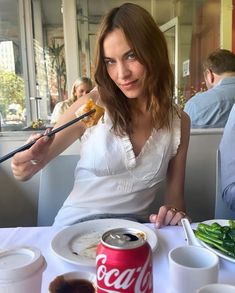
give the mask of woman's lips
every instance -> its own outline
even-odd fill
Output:
[[[138,81],[132,81],[130,82],[124,83],[120,85],[120,87],[126,90],[129,90],[133,88],[137,82]]]

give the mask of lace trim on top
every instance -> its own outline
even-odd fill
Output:
[[[125,137],[120,137],[120,140],[124,150],[125,154],[125,162],[127,169],[131,169],[136,167],[137,161],[138,160],[147,152],[154,148],[158,148],[159,140],[161,136],[161,135],[165,135],[165,130],[162,129],[160,130],[153,129],[151,134],[145,143],[137,157],[134,152],[132,144],[128,135],[124,136]],[[171,133],[171,140],[172,146],[171,157],[175,156],[177,152],[180,142],[181,130],[180,126],[181,124],[181,120],[177,113],[175,113],[172,123],[172,129],[168,131],[172,132]],[[105,123],[110,130],[112,129],[112,125],[111,120],[107,114],[106,112],[104,116]],[[90,134],[91,128],[88,128],[84,134],[82,138],[83,141],[87,139],[87,138]],[[160,135],[159,139],[155,139],[155,135]],[[99,121],[98,124],[102,123],[104,122]],[[162,134],[160,133],[163,132]]]
[[[158,141],[154,139],[157,134],[163,130],[159,130],[153,129],[151,134],[145,143],[140,152],[138,156],[135,156],[133,149],[132,143],[131,142],[129,136],[121,137],[121,141],[125,151],[126,155],[126,165],[128,169],[134,168],[136,165],[136,160],[139,159],[147,152],[158,145]],[[168,130],[172,132],[172,150],[171,157],[174,157],[177,153],[178,148],[180,144],[181,134],[181,120],[177,113],[175,115],[172,122],[172,130]]]
[[[126,165],[128,169],[134,168],[136,165],[136,158],[134,153],[132,144],[128,136],[124,136],[126,137],[121,137],[121,141],[125,151],[126,155]]]

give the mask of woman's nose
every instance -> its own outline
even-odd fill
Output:
[[[118,66],[118,77],[119,79],[123,79],[127,78],[130,74],[131,72],[128,66],[128,65],[123,62],[121,63],[119,63]]]

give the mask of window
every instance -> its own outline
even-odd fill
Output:
[[[11,131],[32,129],[32,125],[40,126],[40,120],[43,120],[44,128],[49,121],[50,115],[56,102],[63,100],[66,95],[66,71],[64,51],[63,20],[61,10],[61,0],[33,0],[29,1],[21,0],[1,0],[0,21],[0,119],[2,131]],[[37,122],[32,124],[32,121]]]
[[[22,53],[21,30],[19,19],[19,14],[20,8],[17,0],[5,0],[1,1],[0,20],[0,120],[2,129],[7,130],[19,130],[26,126],[26,103],[25,84],[23,74],[23,58]]]

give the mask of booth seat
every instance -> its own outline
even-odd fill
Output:
[[[37,225],[40,226],[48,226],[52,225],[55,217],[58,211],[71,190],[73,186],[74,180],[74,171],[79,158],[79,155],[72,154],[74,155],[61,155],[53,160],[41,170],[40,175],[38,206]]]

